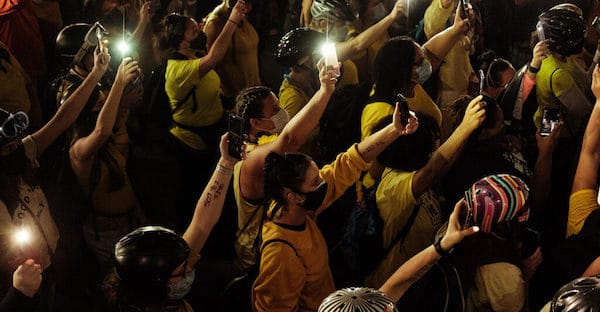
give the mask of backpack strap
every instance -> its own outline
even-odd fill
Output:
[[[289,246],[293,250],[297,257],[299,257],[299,255],[297,251],[293,245],[289,242],[283,239],[272,239],[265,241],[262,246],[259,255],[259,257],[258,262],[260,266],[260,258],[263,251],[267,245],[278,242]]]
[[[552,80],[553,76],[555,73],[557,71],[562,68],[557,68],[555,69],[554,69],[550,76],[550,89],[552,93],[552,95],[554,95],[553,86]]]

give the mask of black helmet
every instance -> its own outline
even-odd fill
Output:
[[[323,39],[323,35],[319,32],[306,28],[297,28],[290,31],[283,36],[280,41],[276,53],[276,58],[277,62],[284,66],[289,67],[296,65],[300,59],[313,53],[318,50],[319,45]]]
[[[586,29],[586,23],[582,16],[572,10],[561,8],[556,9],[552,9],[541,14],[539,17],[540,24],[542,25],[545,36],[549,41],[549,46],[550,50],[555,51],[565,56],[569,56],[581,52],[584,42],[584,37]]]
[[[394,311],[397,311],[392,300],[379,290],[363,287],[351,287],[339,290],[331,294],[324,299],[318,309],[318,312],[384,312],[390,304],[394,305]]]
[[[170,277],[173,271],[186,260],[189,254],[189,247],[183,238],[171,230],[158,226],[145,226],[139,228],[124,236],[115,244],[114,259],[115,271],[119,278],[126,281],[153,282],[164,282]]]
[[[342,21],[348,21],[352,22],[357,18],[357,14],[353,8],[349,4],[346,0],[314,0],[311,7],[311,13],[313,20],[328,20],[329,23],[334,23]]]
[[[597,276],[578,278],[560,288],[553,298],[550,311],[553,312],[588,311],[597,311],[598,307],[600,307],[600,275]]]
[[[58,53],[66,61],[75,64],[79,63],[86,54],[93,51],[106,32],[103,26],[98,21],[92,25],[84,23],[78,23],[69,25],[63,28],[56,37],[56,45]]]

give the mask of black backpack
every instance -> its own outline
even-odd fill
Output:
[[[380,216],[376,200],[376,192],[381,180],[377,180],[375,184],[369,188],[361,187],[363,195],[362,200],[358,199],[352,209],[342,238],[338,244],[332,249],[332,253],[334,252],[341,256],[346,271],[353,275],[356,281],[362,282],[370,272],[371,272],[383,261],[390,252],[393,247],[399,243],[402,244],[413,224],[420,209],[419,204],[414,207],[407,221],[396,235],[389,245],[385,246],[383,240],[383,228],[384,224],[383,220]]]
[[[361,138],[361,118],[362,112],[369,100],[369,96],[372,86],[370,83],[362,83],[345,86],[334,91],[324,112],[320,121],[318,142],[319,150],[316,159],[318,164],[327,164],[333,161],[337,155],[345,151],[354,143],[360,142]]]

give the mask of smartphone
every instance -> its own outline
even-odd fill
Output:
[[[544,30],[541,21],[537,21],[539,22],[536,25],[536,30],[538,38],[540,41],[544,41],[546,40]]]
[[[469,18],[468,11],[469,8],[468,5],[470,1],[468,0],[460,0],[461,10],[461,18],[465,19],[468,18]]]
[[[238,159],[241,159],[242,147],[244,143],[243,139],[244,135],[244,119],[236,114],[229,114],[228,121],[228,149],[229,155]]]
[[[337,77],[341,76],[340,75],[340,67],[338,61],[337,53],[336,51],[335,44],[331,42],[326,42],[322,48],[322,52],[325,62],[325,66],[332,66],[334,70],[334,75]]]
[[[560,113],[558,108],[547,108],[543,110],[542,115],[542,122],[541,126],[540,131],[541,136],[548,136],[554,129],[558,123],[559,121]]]
[[[397,93],[396,96],[396,101],[399,105],[401,116],[401,124],[405,127],[407,126],[410,114],[407,100],[405,98],[401,93]]]
[[[597,16],[593,18],[592,24],[591,24],[595,31],[598,36],[600,36],[600,20],[598,16]]]
[[[479,72],[479,90],[478,95],[482,95],[484,90],[485,76],[484,71],[480,69]]]

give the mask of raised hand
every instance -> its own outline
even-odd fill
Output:
[[[319,72],[319,79],[321,87],[327,91],[332,92],[335,90],[335,86],[337,82],[337,77],[336,72],[333,66],[325,66],[324,57],[317,63],[317,67]],[[339,63],[338,66],[342,66]]]
[[[550,53],[548,49],[548,42],[546,41],[539,41],[535,46],[532,53],[532,59],[530,63],[531,66],[535,68],[540,68],[542,62],[547,56]]]
[[[396,104],[393,116],[393,124],[395,129],[401,135],[405,135],[415,133],[419,125],[418,119],[415,114],[411,110],[407,125],[403,127],[401,120],[401,113],[399,103]]]
[[[140,69],[138,65],[137,61],[133,61],[133,58],[127,57],[123,59],[120,65],[116,76],[116,80],[126,85],[135,79],[139,77],[140,73]]]
[[[34,260],[28,259],[17,268],[13,274],[13,287],[18,290],[25,295],[29,297],[33,297],[37,292],[41,284],[42,280],[42,270],[40,264],[36,264]]]
[[[468,105],[465,111],[463,119],[460,125],[467,127],[468,130],[473,131],[478,128],[482,124],[485,119],[486,115],[485,108],[487,104],[482,100],[483,96],[479,95],[472,100]]]
[[[108,68],[111,58],[110,54],[107,47],[105,47],[103,43],[99,43],[94,51],[94,65],[92,71],[94,73],[101,77],[105,73]]]
[[[245,3],[243,0],[238,0],[232,9],[232,10],[230,14],[229,19],[238,24],[240,23],[246,14],[246,10]]]
[[[445,250],[449,250],[462,241],[466,237],[474,234],[479,231],[479,227],[474,226],[464,229],[460,222],[459,217],[462,209],[466,209],[466,203],[464,199],[460,199],[457,203],[449,219],[447,229],[441,242],[441,247]]]
[[[396,20],[403,16],[406,16],[408,12],[408,4],[407,2],[411,0],[397,0],[392,9],[390,13],[390,16]]]

